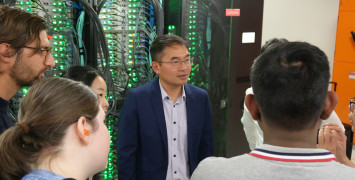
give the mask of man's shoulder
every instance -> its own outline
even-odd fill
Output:
[[[192,176],[191,180],[208,179],[231,179],[231,177],[243,177],[238,174],[243,174],[244,170],[249,162],[250,162],[251,157],[252,159],[253,157],[247,154],[243,154],[245,155],[236,156],[231,158],[217,157],[211,157],[207,158],[200,162],[200,163],[197,168],[194,172]]]
[[[137,87],[130,90],[131,93],[135,93],[136,95],[136,93],[140,94],[143,93],[147,93],[150,88],[151,90],[152,85],[153,87],[154,85],[155,80],[153,80],[151,81],[146,83],[142,85]]]
[[[208,95],[207,91],[205,89],[189,84],[185,84],[184,87],[186,92],[190,92],[189,91],[195,95],[199,95],[197,94],[204,95]]]
[[[200,164],[201,166],[212,167],[218,167],[220,168],[225,166],[226,167],[230,167],[230,165],[236,166],[238,164],[244,164],[245,161],[249,161],[253,157],[247,154],[243,154],[245,155],[241,155],[229,158],[221,157],[209,157],[203,160]]]

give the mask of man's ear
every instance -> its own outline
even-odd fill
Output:
[[[1,43],[0,46],[0,60],[5,61],[3,62],[8,63],[12,60],[10,59],[12,52],[13,54],[13,49],[12,49],[10,44],[6,43]]]
[[[87,134],[88,130],[91,129],[89,123],[87,123],[87,121],[85,117],[82,116],[78,119],[76,129],[76,133],[78,136],[81,142],[86,145],[89,143],[89,134]]]
[[[338,99],[337,94],[333,91],[328,91],[328,93],[326,97],[326,101],[324,107],[323,106],[323,111],[320,118],[324,120],[328,118],[335,108],[338,102]]]
[[[259,106],[256,100],[254,95],[250,94],[248,94],[245,98],[245,104],[249,111],[251,115],[254,120],[260,120],[261,116],[260,115],[260,111]]]
[[[159,75],[160,71],[160,64],[156,61],[152,61],[152,68],[154,72],[158,75]]]

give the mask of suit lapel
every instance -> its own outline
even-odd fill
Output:
[[[155,118],[158,125],[165,149],[168,154],[167,134],[165,118],[164,114],[164,110],[162,100],[161,92],[159,84],[159,78],[158,78],[154,80],[153,81],[151,88],[151,92],[152,96],[151,95],[152,104],[154,112],[156,118]]]
[[[185,90],[186,98],[186,104],[187,122],[187,134],[188,148],[188,152],[189,156],[192,152],[192,148],[193,150],[194,148],[193,140],[194,136],[192,136],[192,135],[196,127],[193,123],[194,121],[194,108],[196,104],[194,104],[194,97],[190,88],[190,87],[185,84],[184,86]]]

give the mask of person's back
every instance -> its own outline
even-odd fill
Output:
[[[328,150],[317,148],[316,136],[318,128],[322,120],[329,117],[337,103],[337,97],[335,93],[327,90],[330,75],[329,70],[329,63],[325,54],[318,48],[305,42],[289,42],[268,49],[255,60],[251,72],[251,83],[255,94],[246,96],[245,103],[253,119],[257,120],[264,133],[264,144],[247,154],[228,159],[224,158],[209,158],[201,162],[193,175],[191,179],[202,179],[206,180],[213,179],[296,179],[345,179],[355,177],[355,169],[338,163],[334,155]]]
[[[216,179],[231,180],[239,179],[248,180],[262,179],[275,180],[285,179],[289,180],[310,179],[334,180],[335,179],[348,179],[351,177],[355,177],[355,169],[339,163],[334,160],[336,158],[329,151],[322,149],[287,148],[263,144],[261,147],[261,151],[257,148],[250,152],[252,153],[230,158],[213,157],[208,159],[208,161],[202,161],[192,177],[192,180],[198,179],[205,180],[214,180]],[[287,161],[291,158],[294,158],[294,161]],[[281,155],[280,152],[285,153],[291,153],[287,154]],[[319,155],[314,157],[315,153],[319,153]],[[286,161],[281,160],[285,157]],[[265,151],[267,150],[271,151],[268,153]]]

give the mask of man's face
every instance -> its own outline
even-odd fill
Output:
[[[40,51],[34,54],[33,53],[34,50],[30,48],[22,48],[22,53],[16,55],[16,61],[10,73],[11,78],[15,80],[20,87],[32,85],[33,83],[42,79],[46,70],[50,67],[54,67],[55,63],[53,57],[49,54],[47,55],[48,51]],[[50,48],[50,43],[47,37],[47,32],[44,30],[40,32],[40,48]],[[33,47],[37,48],[37,39],[29,44],[26,44],[27,47]]]
[[[171,46],[166,47],[161,58],[160,59],[161,63],[154,61],[152,62],[152,66],[155,73],[158,74],[163,87],[166,88],[173,88],[180,87],[187,83],[191,70],[191,66],[186,66],[185,63],[181,63],[182,61],[186,61],[190,58],[189,55],[188,50],[185,46],[176,44]],[[177,61],[181,62],[175,67],[173,67],[172,63],[165,63],[168,62],[175,62],[173,61]]]

